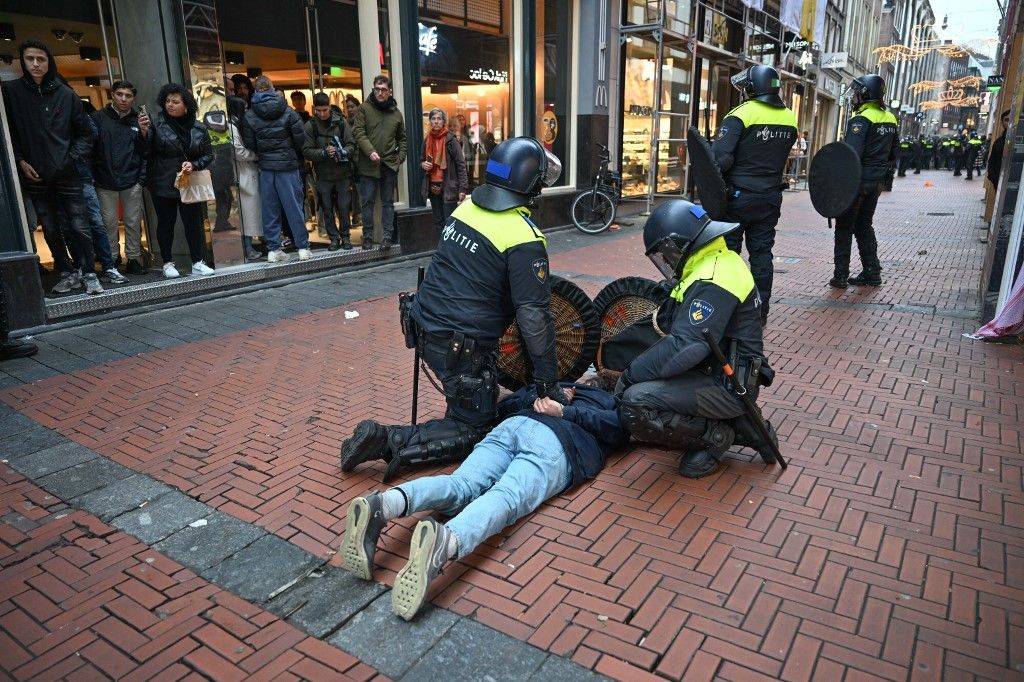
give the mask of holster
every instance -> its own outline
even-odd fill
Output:
[[[399,303],[400,323],[405,342],[407,348],[415,348],[417,344],[417,340],[416,325],[411,316],[411,310],[412,304],[415,298],[415,292],[401,292],[399,295]]]

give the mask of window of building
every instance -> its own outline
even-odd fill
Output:
[[[563,172],[555,186],[562,186],[569,183],[569,142],[571,138],[570,114],[571,78],[567,77],[571,70],[569,56],[571,48],[571,3],[557,0],[536,0],[536,50],[535,77],[536,135],[545,147],[563,162]]]

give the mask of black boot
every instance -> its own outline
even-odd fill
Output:
[[[444,464],[463,460],[486,433],[486,429],[478,429],[448,419],[434,428],[418,432],[411,439],[405,438],[396,432],[390,439],[389,447],[395,454],[390,457],[382,482],[387,483],[396,477],[403,466]],[[398,444],[400,440],[418,440],[422,442],[405,444],[403,448]]]
[[[353,247],[350,238],[346,236],[342,238],[341,246],[342,250],[351,250]]]
[[[337,251],[340,245],[338,238],[331,238],[330,243],[328,247],[328,251]]]
[[[773,464],[777,459],[768,441],[765,440],[756,426],[752,418],[745,414],[729,421],[735,432],[734,445],[755,449],[766,464]],[[773,443],[778,447],[778,436],[770,422],[765,421],[767,427]]]
[[[636,440],[670,449],[685,450],[698,447],[702,444],[701,435],[707,430],[708,420],[702,417],[683,415],[668,411],[661,411],[631,403],[621,403],[619,409],[620,418],[624,426]]]
[[[31,357],[38,352],[38,345],[20,340],[8,340],[0,343],[0,361],[12,359]]]
[[[702,443],[701,447],[688,451],[682,458],[679,465],[679,473],[683,476],[689,478],[699,478],[709,475],[715,471],[725,453],[734,442],[735,433],[732,427],[725,421],[708,420],[708,426],[701,438]]]
[[[829,286],[839,289],[844,289],[848,288],[849,284],[849,280],[847,276],[843,276],[836,274],[831,278],[829,282]]]
[[[880,286],[882,283],[880,272],[874,271],[864,270],[857,276],[849,278],[848,282],[853,285],[876,286]]]
[[[341,449],[340,461],[341,469],[346,472],[353,470],[358,464],[377,459],[387,459],[385,452],[390,429],[372,420],[364,420],[357,425],[351,437],[344,442]]]

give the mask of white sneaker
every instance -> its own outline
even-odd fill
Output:
[[[269,263],[283,262],[287,262],[289,259],[289,257],[283,250],[279,249],[274,251],[270,251],[268,254],[267,259]]]
[[[307,248],[308,249],[298,249],[298,256],[299,260],[308,260],[312,258],[313,254],[311,250]]]
[[[168,262],[163,265],[163,273],[164,277],[169,279],[174,278],[178,278],[180,275],[173,262]]]
[[[201,260],[192,264],[192,275],[206,276],[214,274],[215,270],[206,265],[204,261]]]

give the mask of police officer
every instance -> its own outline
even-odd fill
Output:
[[[444,225],[437,250],[402,325],[407,329],[407,346],[418,343],[423,359],[440,381],[448,405],[445,417],[410,426],[384,426],[372,420],[362,421],[341,448],[341,469],[347,471],[365,461],[382,458],[389,462],[384,480],[389,481],[403,464],[447,462],[464,458],[492,425],[498,393],[496,358],[497,342],[513,320],[517,322],[532,365],[537,394],[566,402],[558,382],[554,327],[550,312],[550,276],[545,239],[525,208],[544,186],[551,186],[561,173],[561,162],[533,138],[520,137],[501,142],[491,153],[486,169],[486,183],[477,188],[468,200],[457,207]]]
[[[773,248],[782,202],[783,176],[785,165],[798,134],[796,118],[791,110],[786,107],[779,95],[781,84],[779,73],[772,66],[756,65],[731,78],[733,85],[743,93],[747,100],[727,114],[711,147],[730,191],[727,219],[740,223],[740,228],[726,237],[729,248],[739,253],[745,236],[751,271],[760,293],[762,322],[767,322],[773,279]]]
[[[898,177],[905,177],[907,168],[911,165],[911,161],[913,154],[913,144],[910,137],[904,137],[901,141],[899,146]]]
[[[953,176],[956,177],[962,176],[962,172],[964,163],[964,154],[965,150],[963,141],[959,134],[952,137],[950,143],[950,147],[954,171]]]
[[[970,132],[970,138],[967,142],[965,155],[967,172],[966,180],[972,180],[975,169],[980,173],[979,155],[981,154],[984,142],[979,138],[976,131]]]
[[[913,144],[914,166],[914,174],[920,174],[924,162],[925,140],[923,135],[919,135],[917,139]]]
[[[762,438],[711,354],[702,332],[706,329],[731,358],[743,386],[756,397],[759,384],[769,385],[773,374],[764,357],[759,295],[750,271],[738,253],[727,248],[724,236],[740,228],[738,223],[714,222],[701,207],[679,199],[661,205],[650,214],[644,229],[645,252],[665,277],[678,279],[667,304],[658,314],[659,325],[669,333],[630,362],[614,390],[621,399],[620,417],[632,435],[641,441],[684,451],[678,470],[684,476],[696,479],[714,472],[727,449],[735,443],[756,448],[766,463],[774,462],[770,444]]]
[[[898,151],[898,125],[896,117],[884,107],[885,81],[873,73],[853,80],[851,88],[855,111],[847,125],[844,141],[854,149],[861,161],[861,186],[859,194],[850,208],[837,218],[835,232],[834,261],[834,274],[829,283],[832,287],[846,289],[849,284],[875,286],[881,285],[881,268],[877,253],[877,242],[872,223],[882,183]],[[862,274],[849,278],[849,269],[852,240],[855,236],[862,265]]]

